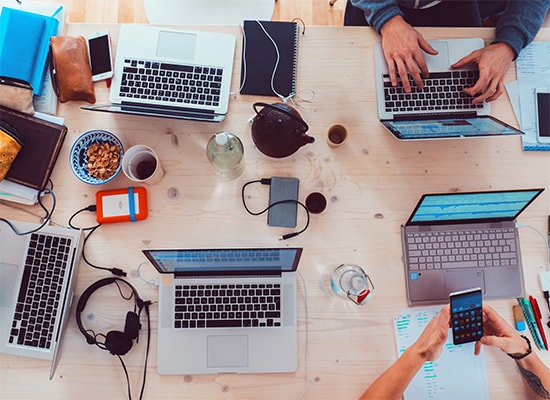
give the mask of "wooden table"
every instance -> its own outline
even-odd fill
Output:
[[[122,174],[109,184],[97,187],[81,183],[69,169],[69,150],[73,141],[86,130],[105,129],[116,133],[126,148],[139,143],[152,146],[161,157],[166,174],[160,183],[148,187],[149,219],[140,222],[104,225],[90,238],[86,255],[96,264],[123,268],[144,299],[157,299],[157,287],[146,282],[159,278],[140,252],[145,247],[302,246],[305,250],[299,268],[307,286],[299,285],[299,368],[295,374],[159,376],[156,371],[156,305],[152,306],[152,343],[144,398],[157,399],[288,399],[297,398],[314,399],[355,399],[396,357],[397,352],[392,318],[407,307],[399,229],[422,193],[540,187],[549,187],[550,161],[546,152],[522,152],[520,137],[414,142],[403,143],[394,139],[378,122],[374,83],[373,43],[379,38],[368,28],[308,27],[300,38],[297,105],[316,140],[285,159],[272,159],[257,151],[251,139],[249,121],[254,101],[279,101],[275,98],[233,95],[227,119],[220,124],[83,111],[76,102],[60,105],[57,113],[64,117],[69,131],[52,177],[58,204],[52,221],[65,226],[74,212],[93,203],[96,190],[120,188],[132,185]],[[60,362],[53,380],[48,381],[50,362],[0,355],[0,398],[127,399],[125,376],[117,358],[86,343],[72,317],[64,338]],[[241,204],[240,191],[244,182],[274,175],[300,178],[300,201],[313,191],[325,193],[329,203],[324,213],[312,217],[306,233],[282,243],[277,239],[289,229],[268,227],[265,218],[248,215]],[[320,274],[326,267],[344,262],[360,264],[375,282],[374,298],[363,307],[326,295],[320,287]],[[205,144],[214,133],[224,130],[237,134],[245,145],[246,169],[237,180],[222,182],[211,172],[205,153]],[[491,398],[524,398],[523,386],[515,364],[497,349],[487,348],[486,359]],[[84,313],[85,323],[98,331],[121,330],[131,304],[107,289],[103,294],[92,297]],[[537,280],[538,272],[547,268],[547,252],[539,235],[531,229],[520,229],[526,289],[544,304]],[[147,332],[144,319],[139,341],[123,359],[128,367],[133,397],[139,398]],[[550,198],[546,191],[522,215],[520,221],[546,234]],[[484,29],[422,29],[427,38],[467,37],[480,36],[490,42],[494,30]],[[1,216],[36,222],[40,208],[0,203]],[[92,283],[108,274],[80,264],[75,299]],[[326,143],[327,128],[336,123],[346,125],[350,136],[343,146],[333,149]],[[230,32],[238,36],[232,90],[239,90],[241,35],[239,27],[206,27],[201,29]],[[509,123],[518,126],[506,93],[493,103],[492,114]],[[116,45],[118,26],[67,24],[67,35],[82,35],[108,27]],[[268,187],[258,185],[249,189],[250,208],[266,206]],[[514,299],[487,302],[511,322]],[[109,98],[104,81],[95,84],[99,104]],[[83,226],[95,224],[94,215],[88,212],[74,222]],[[543,29],[536,40],[550,40],[550,29]],[[506,80],[515,80],[515,69],[511,67]],[[538,352],[545,362],[550,363],[548,352]],[[298,226],[304,222],[304,215],[298,215]],[[549,311],[543,306],[545,320]]]

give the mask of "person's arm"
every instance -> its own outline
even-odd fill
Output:
[[[498,20],[496,27],[494,43],[506,43],[514,52],[516,57],[524,47],[530,43],[539,31],[550,6],[550,0],[530,0],[527,2],[523,0],[508,0],[506,8]]]
[[[433,55],[438,54],[418,31],[405,21],[396,1],[392,0],[369,1],[365,0],[351,0],[352,5],[364,11],[368,24],[381,34],[383,51],[387,64],[391,82],[394,87],[398,87],[398,75],[401,80],[405,92],[411,92],[411,87],[408,72],[419,89],[424,87],[422,77],[426,78],[429,74],[425,60],[421,50]]]
[[[484,317],[484,336],[475,345],[475,355],[479,354],[482,345],[493,346],[497,347],[506,353],[515,357],[523,357],[516,360],[520,373],[532,399],[550,399],[550,370],[540,359],[534,351],[525,356],[529,351],[530,346],[525,338],[523,337],[514,329],[493,309],[489,306],[483,305]]]
[[[360,400],[379,399],[389,400],[394,399],[400,399],[412,379],[426,361],[432,361],[438,358],[442,352],[442,348],[447,339],[449,324],[450,310],[448,305],[443,307],[436,317],[430,321],[418,339],[383,373],[372,383],[362,395]]]
[[[496,28],[494,41],[487,47],[473,52],[452,65],[453,68],[460,68],[470,63],[478,64],[479,78],[475,85],[464,91],[475,98],[471,101],[475,104],[485,101],[492,101],[498,98],[504,91],[504,78],[512,62],[518,55],[521,50],[531,42],[541,26],[550,6],[550,0],[531,0],[527,1],[517,0],[508,0],[506,9],[498,21]]]

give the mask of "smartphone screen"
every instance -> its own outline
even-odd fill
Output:
[[[88,38],[88,42],[92,75],[94,78],[103,79],[112,76],[112,65],[110,47],[110,40],[108,34]]]
[[[544,138],[550,139],[550,92],[536,92],[537,112],[537,121],[538,133],[539,137]]]
[[[482,294],[480,288],[474,288],[458,292],[450,293],[451,321],[453,340],[455,345],[476,341],[480,339],[483,335],[482,306]]]

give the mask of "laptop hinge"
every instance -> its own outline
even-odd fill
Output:
[[[195,272],[175,272],[174,275],[175,278],[185,278],[202,279],[223,278],[227,278],[228,276],[242,278],[266,278],[264,277],[278,278],[282,276],[282,271],[278,270],[269,270],[261,271],[255,270],[253,274],[251,271],[223,271],[223,275],[221,271],[201,272],[201,275],[199,275]]]
[[[458,119],[475,118],[479,116],[474,112],[461,112],[459,113],[441,113],[419,114],[412,113],[410,114],[404,114],[394,115],[393,121],[399,121],[403,120],[408,121],[412,119],[419,120],[429,120],[437,118],[444,119],[454,119],[452,120]]]

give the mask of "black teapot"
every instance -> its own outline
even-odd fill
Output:
[[[307,124],[301,117],[298,111],[291,106],[285,103],[278,103],[270,104],[259,102],[253,104],[253,108],[257,115],[255,116],[251,127],[253,140],[258,149],[267,156],[278,158],[286,157],[292,154],[302,146],[309,143],[313,143],[315,139],[305,133],[310,128]],[[260,111],[257,107],[263,107]]]

